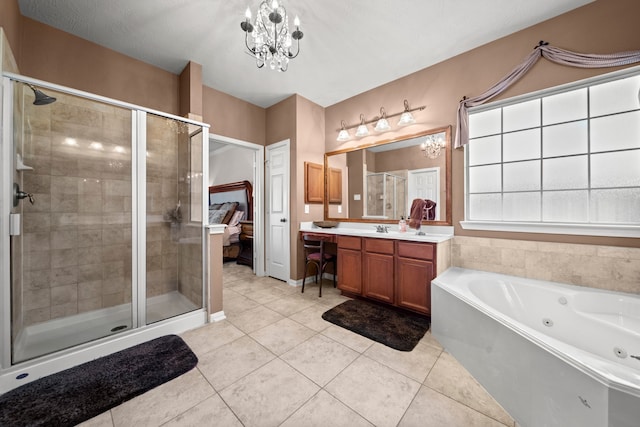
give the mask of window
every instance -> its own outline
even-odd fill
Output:
[[[465,147],[465,219],[461,226],[471,229],[640,237],[640,68],[636,67],[576,83],[472,109],[469,113],[469,142]]]

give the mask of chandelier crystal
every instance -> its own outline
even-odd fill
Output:
[[[440,156],[442,149],[447,145],[442,137],[443,136],[429,135],[424,142],[420,144],[420,148],[423,152],[424,156],[429,158],[434,159]]]
[[[245,34],[245,44],[249,54],[255,58],[257,67],[262,68],[267,63],[271,69],[283,72],[288,69],[289,61],[297,56],[299,52],[299,40],[303,38],[303,33],[300,29],[300,22],[297,15],[294,20],[295,31],[290,32],[288,15],[286,9],[275,0],[269,1],[261,1],[254,24],[251,23],[252,13],[248,7],[245,14],[245,21],[241,22],[241,27]],[[295,43],[295,53],[291,50]]]

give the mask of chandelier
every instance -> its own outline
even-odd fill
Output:
[[[420,148],[423,152],[424,156],[433,159],[437,158],[441,154],[441,150],[446,146],[445,142],[441,135],[428,135],[423,143],[420,144]]]
[[[295,58],[299,52],[299,41],[304,36],[300,29],[300,22],[297,15],[294,20],[295,31],[290,32],[287,11],[275,0],[269,1],[265,0],[260,4],[254,24],[250,23],[252,16],[249,6],[245,14],[245,21],[241,22],[241,27],[245,34],[245,44],[249,54],[255,57],[258,68],[262,68],[267,62],[272,70],[278,69],[283,72],[287,70],[290,59]],[[295,40],[296,47],[295,54],[291,51]]]

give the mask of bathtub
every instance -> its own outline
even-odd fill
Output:
[[[640,299],[638,295],[603,291],[595,289],[451,267],[432,282],[432,332],[435,338],[470,372],[522,427],[555,426],[640,427]]]

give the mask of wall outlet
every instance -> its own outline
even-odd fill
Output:
[[[339,204],[337,209],[339,214],[342,213],[342,206],[340,205]]]
[[[304,212],[305,214],[309,214],[310,212],[310,206],[307,204],[305,204],[304,207]]]
[[[361,195],[359,194],[354,194],[354,201],[360,201],[361,199]]]

